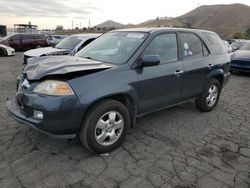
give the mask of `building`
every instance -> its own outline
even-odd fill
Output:
[[[15,33],[37,33],[38,31],[37,32],[38,26],[36,25],[32,25],[30,21],[28,24],[14,24],[14,29]]]
[[[5,25],[0,25],[0,37],[4,37],[7,36],[7,30]]]

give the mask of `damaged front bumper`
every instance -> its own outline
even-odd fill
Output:
[[[22,100],[18,99],[18,95],[9,99],[7,99],[6,104],[9,113],[17,120],[41,132],[54,137],[68,138],[72,138],[76,136],[80,129],[81,125],[83,110],[82,105],[78,101],[78,99],[74,96],[61,96],[59,97],[34,94],[26,93],[28,94],[22,94]],[[43,113],[42,119],[34,118],[34,111],[39,111]]]

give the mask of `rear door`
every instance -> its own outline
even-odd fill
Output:
[[[176,33],[164,33],[166,34],[161,34],[153,38],[149,45],[146,48],[143,55],[160,55],[160,64],[156,66],[149,67],[145,67],[141,70],[138,70],[138,114],[141,114],[156,110],[164,107],[170,105],[177,103],[181,100],[181,92],[183,81],[183,75],[184,71],[183,64],[179,59],[178,55],[178,51],[177,38]]]
[[[34,41],[32,35],[22,35],[21,39],[22,38],[21,42],[22,40],[22,48],[25,50],[31,49],[35,48]]]
[[[185,100],[198,95],[202,92],[203,88],[203,84],[213,64],[213,60],[210,55],[210,53],[204,42],[203,42],[199,36],[193,33],[184,32],[179,34],[181,42],[181,54],[183,61],[185,73],[184,76],[184,81],[182,95],[183,100]]]

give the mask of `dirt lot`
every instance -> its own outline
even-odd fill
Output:
[[[139,119],[135,128],[131,131],[122,147],[106,156],[97,156],[84,149],[78,139],[70,140],[60,140],[48,137],[17,122],[8,115],[5,106],[5,101],[8,96],[15,95],[15,81],[22,68],[22,53],[18,53],[15,57],[0,57],[0,184],[1,188],[8,187],[12,188],[25,187],[134,187],[138,188],[157,187],[205,187],[209,188],[228,187],[250,188],[250,75],[234,74],[231,78],[230,82],[223,91],[220,102],[215,110],[209,113],[202,113],[197,110],[192,102],[176,107],[148,115]]]

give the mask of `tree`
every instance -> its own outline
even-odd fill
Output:
[[[244,33],[240,32],[236,32],[235,34],[234,32],[233,38],[236,39],[245,39],[246,37]]]
[[[64,28],[62,25],[57,25],[55,31],[62,31]]]
[[[250,38],[250,28],[248,28],[247,30],[246,28],[245,35],[249,40]]]

